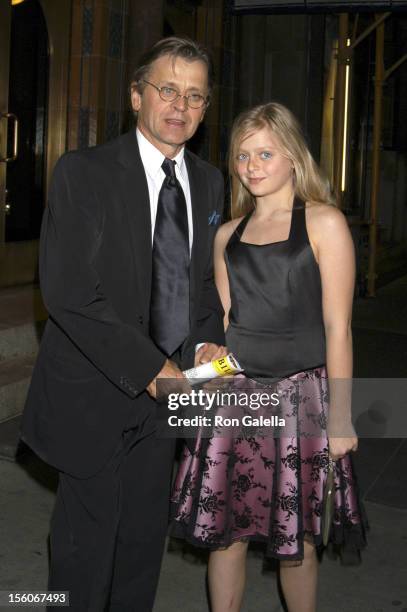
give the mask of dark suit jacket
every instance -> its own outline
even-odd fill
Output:
[[[138,148],[136,133],[132,131],[105,145],[65,154],[56,165],[50,190],[49,204],[44,214],[40,247],[40,278],[43,297],[50,316],[46,326],[27,399],[22,422],[22,439],[50,464],[75,476],[85,478],[97,472],[113,454],[124,429],[142,426],[155,404],[144,389],[164,365],[165,357],[149,337],[149,314],[152,254],[150,208],[147,183]],[[185,156],[189,177],[193,214],[193,243],[190,271],[190,297],[191,331],[181,350],[181,367],[192,367],[195,342],[204,341],[223,343],[222,310],[213,280],[213,240],[223,208],[223,180],[220,172],[187,150]]]

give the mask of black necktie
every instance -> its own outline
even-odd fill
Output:
[[[162,168],[166,175],[159,194],[153,244],[152,271],[152,286],[150,310],[150,333],[156,344],[169,356],[180,346],[189,333],[189,254],[188,223],[186,203],[184,193],[175,173],[175,161],[166,158],[162,164]]]

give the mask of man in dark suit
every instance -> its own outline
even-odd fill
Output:
[[[65,154],[55,168],[41,234],[40,275],[43,296],[50,315],[41,345],[22,422],[22,439],[61,473],[51,529],[51,561],[49,589],[69,591],[72,611],[146,612],[152,609],[166,533],[169,487],[175,441],[155,435],[156,384],[160,378],[184,379],[180,370],[223,354],[222,310],[212,277],[212,243],[223,205],[223,182],[220,172],[184,148],[204,117],[212,85],[212,64],[207,52],[193,41],[172,38],[159,41],[142,59],[132,81],[132,105],[137,117],[137,129],[105,145]]]

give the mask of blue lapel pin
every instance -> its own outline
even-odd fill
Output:
[[[214,210],[209,216],[208,220],[208,224],[211,225],[216,225],[219,223],[220,219],[220,214],[215,211],[217,210]]]

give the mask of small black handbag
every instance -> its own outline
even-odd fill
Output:
[[[332,524],[334,513],[334,498],[335,494],[334,471],[334,462],[330,457],[329,459],[327,477],[324,489],[322,508],[322,542],[325,547],[328,543]]]

